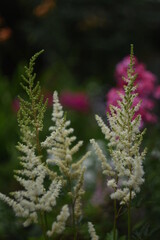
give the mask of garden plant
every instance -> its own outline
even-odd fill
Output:
[[[104,240],[132,240],[132,203],[141,189],[144,179],[144,174],[143,163],[146,153],[146,148],[142,149],[141,144],[146,130],[143,123],[140,110],[142,102],[138,94],[138,86],[137,75],[135,72],[135,58],[133,52],[133,45],[131,45],[131,50],[128,67],[127,75],[123,77],[124,85],[118,93],[116,105],[112,104],[108,107],[107,118],[107,123],[98,115],[94,116],[104,136],[109,153],[109,158],[105,154],[95,139],[90,140],[93,147],[95,156],[100,160],[103,173],[107,182],[106,188],[111,190],[108,194],[113,201],[114,214],[113,219],[112,229],[108,232],[101,234],[95,226],[94,219],[85,216],[84,205],[85,194],[84,177],[86,169],[85,162],[90,156],[91,152],[87,151],[81,155],[80,149],[84,141],[76,141],[76,137],[73,133],[74,131],[68,118],[68,114],[64,111],[59,99],[57,91],[53,92],[53,101],[52,124],[49,129],[50,132],[46,138],[42,140],[41,135],[43,128],[45,112],[47,107],[47,103],[41,91],[40,83],[36,81],[36,75],[34,72],[35,59],[44,51],[40,51],[31,58],[29,64],[25,69],[25,73],[22,77],[22,81],[21,85],[27,95],[24,97],[19,96],[20,106],[18,113],[18,123],[20,131],[20,140],[17,145],[17,149],[21,153],[19,170],[15,170],[15,178],[19,185],[19,190],[10,193],[9,197],[0,192],[0,199],[12,207],[16,217],[19,217],[23,223],[24,227],[28,227],[32,225],[38,225],[39,239],[71,239],[76,240],[81,239]],[[118,223],[123,216],[127,218],[126,232],[124,236],[119,236]],[[80,157],[76,158],[78,151]]]

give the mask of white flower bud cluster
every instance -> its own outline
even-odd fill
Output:
[[[62,209],[60,213],[57,217],[57,221],[52,224],[52,228],[51,231],[47,231],[47,234],[50,238],[54,233],[61,234],[65,229],[66,222],[69,216],[70,216],[69,209],[67,205],[64,205],[62,208]]]
[[[91,222],[88,222],[88,229],[91,239],[92,240],[98,240],[99,238],[96,234],[94,226]]]
[[[12,207],[14,211],[16,216],[20,217],[25,218],[25,222],[22,224],[26,227],[31,224],[38,222],[38,212],[43,212],[45,211],[50,212],[56,204],[56,199],[59,195],[61,188],[61,181],[55,180],[51,181],[51,183],[48,189],[45,188],[44,183],[45,178],[48,174],[46,167],[41,162],[40,157],[35,156],[35,149],[19,143],[18,147],[20,151],[25,155],[21,157],[20,163],[23,167],[23,169],[16,171],[15,179],[23,186],[24,190],[16,191],[11,193],[12,198],[8,197],[1,193],[0,194],[0,199],[6,202],[10,206]]]
[[[76,137],[71,135],[74,130],[70,126],[70,121],[66,120],[66,116],[59,101],[58,95],[56,90],[53,95],[53,107],[52,120],[55,126],[50,127],[51,134],[46,139],[42,144],[42,148],[43,147],[47,148],[48,156],[47,163],[51,165],[57,165],[63,177],[63,185],[67,182],[72,186],[72,190],[71,188],[69,194],[72,198],[74,202],[75,209],[75,213],[76,217],[80,216],[81,208],[81,197],[84,192],[82,188],[83,184],[83,180],[82,176],[84,175],[84,170],[82,166],[83,162],[89,156],[90,152],[87,152],[78,162],[73,162],[73,155],[78,152],[83,143],[81,140],[77,144],[73,145],[73,143],[76,139]]]
[[[137,87],[133,85],[136,78],[134,74],[133,65],[133,56],[131,56],[131,62],[129,66],[128,73],[128,79],[125,79],[126,83],[124,87],[125,95],[120,94],[121,99],[118,103],[118,107],[110,105],[110,113],[108,113],[109,128],[100,117],[96,115],[96,119],[99,126],[104,134],[105,138],[108,142],[109,151],[112,161],[108,162],[105,156],[100,148],[93,138],[91,141],[96,153],[102,164],[103,173],[110,177],[108,180],[107,185],[113,189],[113,193],[111,194],[111,198],[119,200],[121,204],[127,204],[129,200],[133,198],[140,191],[140,187],[144,180],[144,172],[142,164],[146,153],[146,149],[140,153],[140,147],[145,131],[140,131],[141,120],[141,116],[135,114],[139,109],[141,102],[134,106],[134,100],[138,94],[135,92]]]

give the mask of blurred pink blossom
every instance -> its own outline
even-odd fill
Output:
[[[137,93],[138,92],[140,96],[145,96],[152,95],[154,92],[156,85],[157,78],[154,74],[149,71],[147,71],[145,66],[143,63],[139,63],[136,57],[135,59],[135,72],[137,75],[137,77],[135,83],[136,84],[138,83]],[[117,64],[115,71],[115,79],[116,77],[118,87],[122,88],[125,83],[122,78],[123,76],[126,77],[127,77],[127,72],[128,66],[130,62],[130,56],[126,56],[121,62]]]
[[[120,100],[120,96],[118,95],[118,91],[123,94],[124,92],[125,91],[121,88],[111,88],[107,95],[106,94],[107,106],[107,112],[109,112],[109,107],[110,105],[117,106],[117,101]]]
[[[144,64],[138,62],[137,58],[135,58],[135,72],[137,76],[135,83],[138,87],[137,86],[138,97],[136,97],[133,104],[135,106],[142,99],[142,103],[139,110],[135,115],[140,114],[142,118],[142,126],[144,122],[153,123],[157,122],[157,117],[153,112],[155,105],[155,98],[160,98],[160,86],[157,86],[157,78],[154,74],[147,70]],[[130,58],[131,57],[127,56],[121,62],[117,64],[115,71],[115,76],[117,83],[117,87],[110,89],[106,96],[107,104],[107,111],[109,111],[109,105],[119,106],[118,105],[117,100],[121,100],[117,92],[119,91],[120,93],[124,94],[123,86],[125,83],[122,78],[123,77],[127,77],[127,72],[128,66],[130,62]]]
[[[52,107],[53,105],[53,94],[51,92],[47,91],[44,95],[44,103],[47,99],[48,101],[48,107]]]
[[[77,111],[84,112],[88,112],[90,107],[88,98],[86,94],[82,92],[75,93],[67,91],[68,92],[62,92],[60,96],[60,100],[61,104],[65,107],[70,108]],[[47,91],[44,95],[44,103],[48,98],[48,107],[52,107],[53,105],[53,95],[51,92]],[[14,112],[18,112],[18,111],[20,107],[20,103],[18,98],[15,98],[12,103],[12,108]]]
[[[60,100],[61,104],[65,107],[70,108],[77,111],[84,112],[88,112],[90,107],[89,104],[88,96],[83,92],[76,92],[78,93],[67,91],[63,91],[65,92],[62,92],[60,96]]]
[[[158,86],[155,90],[154,96],[156,99],[160,99],[160,86]]]
[[[15,98],[12,103],[12,108],[13,112],[17,113],[20,107],[20,102],[18,98]]]

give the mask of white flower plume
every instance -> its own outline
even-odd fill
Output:
[[[47,161],[48,165],[57,165],[63,178],[63,184],[68,184],[70,190],[69,195],[74,203],[75,211],[73,211],[77,220],[81,213],[81,198],[84,193],[83,188],[82,190],[83,184],[83,178],[84,172],[83,163],[85,159],[89,156],[90,152],[88,152],[83,156],[82,156],[80,160],[75,162],[73,158],[73,155],[78,152],[83,143],[84,142],[80,141],[74,145],[73,143],[76,139],[76,137],[72,135],[74,130],[70,126],[70,121],[66,120],[66,116],[60,103],[56,90],[53,95],[53,107],[52,120],[54,124],[50,129],[51,133],[41,145],[46,148],[48,153],[48,157]]]
[[[96,120],[104,135],[106,140],[108,141],[109,152],[111,157],[111,162],[108,161],[100,148],[93,138],[91,141],[96,153],[102,164],[103,173],[110,177],[107,184],[110,187],[112,187],[114,192],[110,195],[112,199],[117,199],[123,204],[127,204],[130,198],[132,199],[140,190],[140,185],[144,182],[144,178],[143,161],[146,153],[146,149],[141,152],[140,149],[141,144],[145,130],[141,132],[140,128],[141,122],[141,116],[136,114],[139,109],[141,102],[134,106],[134,101],[137,95],[136,90],[137,87],[134,84],[136,78],[133,67],[134,65],[134,60],[133,51],[131,51],[130,64],[128,70],[128,78],[125,78],[126,85],[124,85],[124,95],[120,94],[121,100],[118,101],[118,107],[110,105],[110,113],[107,114],[108,118],[109,125],[108,127],[100,117],[96,115]]]

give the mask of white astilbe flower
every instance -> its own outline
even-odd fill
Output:
[[[56,204],[56,199],[59,195],[61,187],[61,182],[57,180],[53,180],[47,190],[44,186],[44,180],[47,175],[48,177],[48,172],[45,166],[41,162],[41,158],[35,155],[35,149],[23,144],[19,143],[18,147],[20,151],[25,155],[20,158],[21,159],[20,163],[23,167],[23,169],[16,171],[15,178],[25,190],[16,191],[11,193],[11,197],[8,197],[1,193],[0,194],[0,199],[6,202],[10,206],[12,207],[14,211],[16,216],[21,217],[26,219],[24,223],[25,227],[33,223],[38,223],[38,212],[51,211]]]
[[[99,238],[96,234],[94,226],[91,222],[88,222],[88,229],[91,239],[92,240],[98,240]]]
[[[61,104],[60,104],[57,92],[55,91],[53,95],[53,107],[52,120],[54,124],[50,129],[51,133],[42,144],[42,148],[43,147],[47,149],[48,155],[47,163],[52,166],[57,165],[63,178],[62,182],[65,184],[67,183],[70,189],[68,194],[72,197],[73,204],[76,209],[75,211],[72,210],[77,218],[80,214],[81,210],[80,208],[81,204],[81,198],[84,192],[82,189],[84,179],[83,181],[82,175],[83,177],[84,171],[82,165],[85,159],[89,156],[90,152],[87,152],[79,161],[75,162],[73,160],[73,155],[78,152],[83,143],[84,142],[80,141],[74,145],[73,142],[77,139],[72,134],[74,130],[70,126],[70,121],[66,120],[66,116],[63,111]]]
[[[53,96],[54,102],[53,106],[52,121],[54,122],[54,126],[50,127],[51,134],[46,139],[42,144],[43,147],[47,148],[48,153],[50,157],[47,160],[48,163],[54,165],[54,164],[58,165],[61,172],[65,177],[68,177],[72,175],[72,169],[76,170],[80,169],[83,162],[88,156],[89,152],[84,155],[81,159],[81,160],[76,163],[73,163],[73,155],[78,152],[83,143],[83,141],[79,141],[78,143],[73,146],[72,146],[74,141],[76,140],[76,137],[71,135],[74,131],[73,128],[70,128],[70,121],[67,121],[61,105],[59,102],[58,95],[56,91],[55,91]]]
[[[36,58],[44,51],[40,51],[40,52],[34,55],[30,60],[29,65],[25,67],[25,73],[23,76],[22,74],[23,82],[20,83],[27,94],[27,98],[23,99],[24,98],[19,97],[20,101],[20,108],[18,112],[18,122],[20,130],[21,135],[20,136],[21,142],[19,142],[17,148],[22,154],[20,158],[20,164],[22,169],[15,171],[15,177],[21,186],[21,190],[12,192],[10,197],[5,196],[4,194],[0,193],[0,199],[8,204],[14,211],[16,216],[20,217],[24,220],[23,224],[26,227],[33,223],[40,223],[44,235],[44,230],[47,220],[47,212],[51,212],[56,205],[56,201],[60,193],[62,183],[61,179],[56,172],[52,171],[47,167],[43,161],[43,154],[41,150],[41,144],[39,136],[40,133],[43,129],[43,121],[44,115],[47,105],[47,99],[44,103],[43,95],[41,93],[41,88],[39,82],[35,83],[36,74],[34,72],[34,67]],[[44,220],[45,224],[42,224]]]
[[[140,187],[144,180],[144,172],[142,164],[146,153],[146,149],[141,152],[140,147],[145,131],[146,130],[140,131],[141,120],[141,116],[136,114],[141,104],[141,100],[135,107],[134,102],[137,95],[136,91],[137,87],[134,84],[136,77],[134,73],[134,59],[133,52],[131,49],[130,64],[128,70],[128,77],[124,79],[126,83],[124,87],[124,95],[119,93],[121,100],[118,101],[118,107],[110,105],[110,113],[106,116],[108,116],[109,128],[100,117],[96,115],[96,120],[104,135],[106,140],[108,141],[109,152],[111,157],[111,162],[108,161],[100,148],[93,138],[90,142],[93,143],[92,144],[98,157],[102,164],[103,173],[110,177],[107,183],[109,187],[113,188],[114,192],[111,194],[111,198],[119,200],[121,204],[126,204],[140,191]]]
[[[57,217],[57,221],[52,224],[52,228],[51,231],[47,231],[47,234],[50,238],[54,233],[61,234],[65,229],[66,222],[69,216],[70,215],[68,206],[66,205],[64,205],[61,210],[60,214]]]

